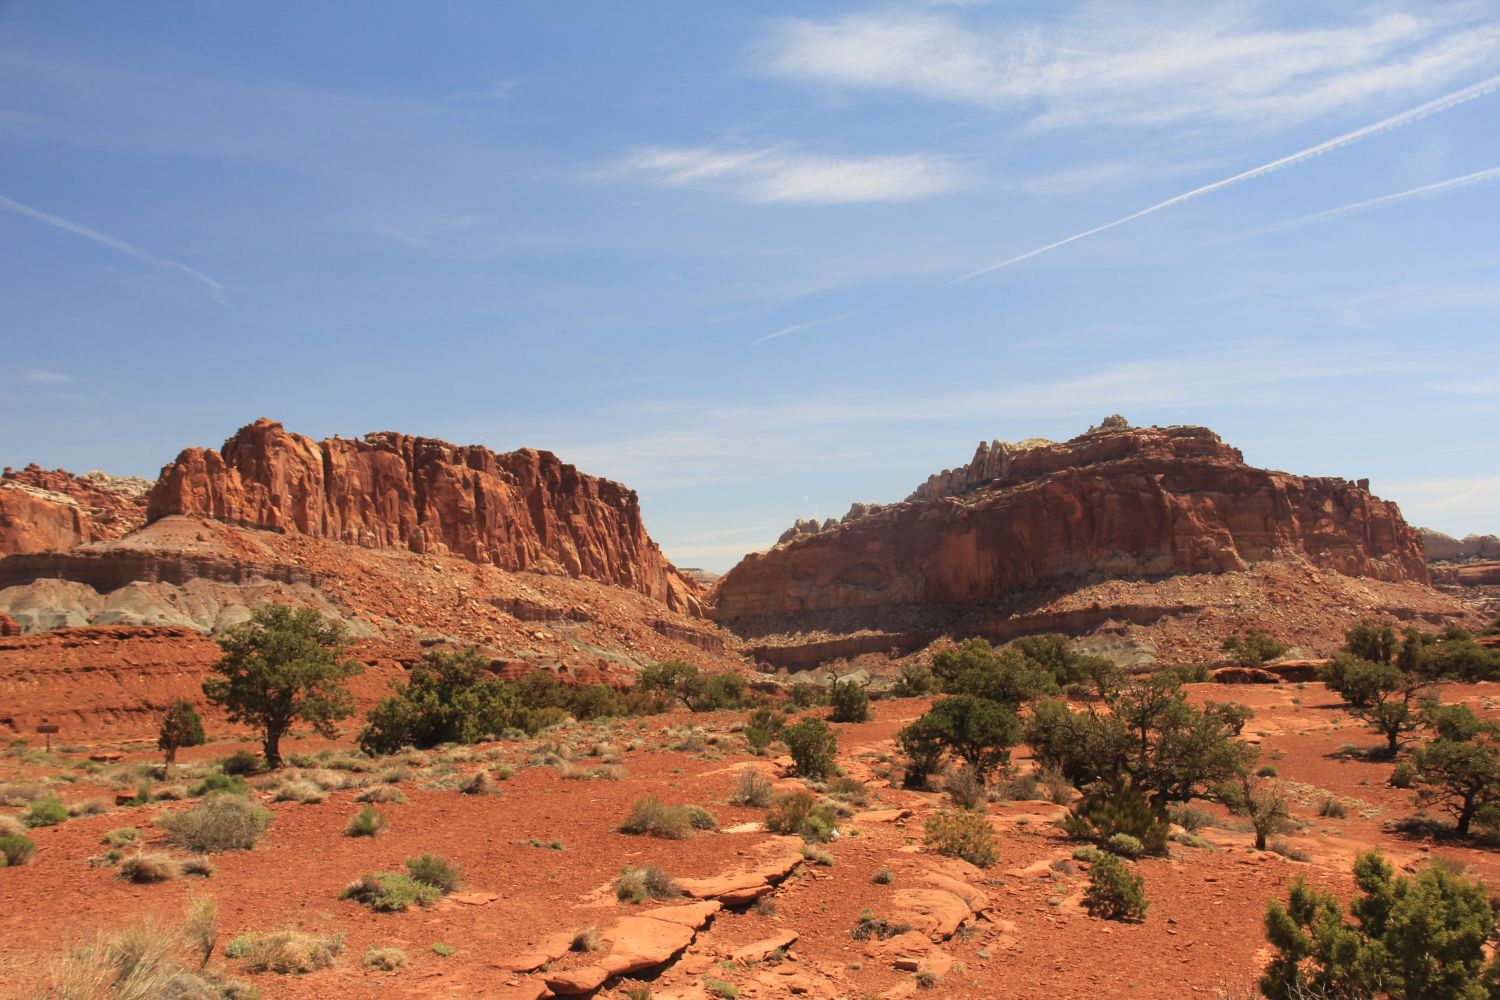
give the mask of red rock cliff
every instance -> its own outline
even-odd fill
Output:
[[[13,554],[64,551],[83,543],[118,538],[143,524],[146,510],[144,495],[150,484],[145,480],[111,477],[96,472],[80,477],[62,470],[45,470],[31,464],[20,471],[6,468],[0,476],[0,556]]]
[[[669,564],[643,527],[636,493],[617,483],[583,474],[550,453],[525,449],[504,454],[384,431],[358,440],[336,438],[319,441],[285,431],[280,423],[262,419],[238,431],[220,450],[189,448],[164,469],[148,500],[149,519],[183,513],[250,527],[303,534],[369,547],[444,552],[509,570],[559,571],[637,590],[683,612],[700,613],[696,587]]]
[[[986,605],[1029,588],[1058,586],[1098,577],[1141,577],[1241,570],[1251,563],[1295,558],[1346,575],[1430,584],[1421,538],[1403,519],[1395,504],[1371,496],[1364,484],[1329,478],[1306,478],[1248,467],[1239,452],[1206,429],[1190,427],[1128,429],[1108,426],[1063,444],[1029,443],[1020,447],[982,446],[970,466],[935,476],[906,502],[861,511],[744,560],[717,583],[715,617],[723,624],[761,616],[792,617],[781,624],[795,631],[799,614],[840,609],[935,605]]]

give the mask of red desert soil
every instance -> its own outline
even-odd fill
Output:
[[[423,789],[437,771],[415,767],[400,784],[410,801],[380,806],[391,827],[373,840],[343,835],[356,791],[335,790],[320,804],[274,803],[271,829],[253,851],[216,854],[214,876],[139,887],[90,862],[110,828],[139,826],[154,849],[164,843],[151,818],[182,803],[121,807],[32,832],[39,850],[30,866],[0,870],[0,996],[23,997],[47,981],[46,961],[74,941],[155,913],[172,920],[192,895],[209,893],[219,902],[223,942],[240,932],[288,927],[345,936],[348,948],[331,969],[302,976],[247,975],[235,960],[219,960],[270,998],[543,996],[544,980],[599,960],[596,955],[563,955],[545,973],[512,972],[510,962],[556,935],[595,925],[605,934],[618,919],[673,904],[617,903],[610,885],[623,865],[654,864],[683,879],[751,869],[787,847],[754,826],[764,810],[726,805],[740,767],[784,764],[745,753],[736,712],[558,729],[540,740],[483,744],[471,751],[518,767],[493,796]],[[868,785],[869,807],[843,823],[830,868],[803,864],[757,908],[720,911],[666,969],[609,984],[598,996],[623,998],[625,986],[650,978],[655,997],[702,997],[706,976],[732,983],[743,997],[908,995],[917,985],[880,943],[850,937],[863,910],[894,918],[937,884],[976,900],[957,935],[914,945],[922,963],[936,969],[955,959],[934,995],[961,997],[1212,997],[1220,987],[1251,983],[1267,956],[1260,922],[1266,902],[1298,876],[1347,896],[1354,854],[1375,845],[1403,868],[1441,854],[1494,884],[1500,865],[1490,852],[1391,834],[1384,824],[1411,813],[1410,794],[1386,784],[1392,765],[1355,760],[1339,750],[1378,742],[1322,685],[1195,686],[1195,697],[1242,700],[1258,712],[1245,731],[1293,792],[1299,829],[1284,839],[1308,861],[1252,850],[1249,834],[1218,826],[1203,829],[1212,850],[1172,844],[1170,857],[1139,861],[1151,906],[1142,924],[1089,918],[1078,905],[1086,881],[1054,821],[1063,808],[1035,800],[990,805],[1001,861],[983,872],[922,849],[922,818],[943,804],[943,796],[900,789],[885,779],[895,731],[926,708],[921,699],[880,701],[871,723],[837,726],[841,766]],[[348,881],[422,852],[444,854],[464,866],[464,895],[427,909],[380,915],[337,897]],[[616,832],[635,799],[645,794],[710,807],[722,828],[672,842]],[[77,769],[81,753],[28,762],[17,751],[0,762],[3,782],[79,776],[55,787],[65,800],[112,799],[116,790]],[[625,770],[619,780],[564,778],[555,766],[519,766],[548,749],[573,754],[580,769],[598,765],[589,748],[607,739]],[[1449,686],[1443,695],[1494,718],[1500,684]],[[410,961],[394,973],[366,969],[361,958],[371,946],[400,946]],[[723,964],[747,944],[784,941],[797,936],[782,958]],[[184,753],[186,763],[217,758],[244,744],[230,741]],[[292,752],[349,747],[349,734],[336,741],[296,739]],[[1323,818],[1318,807],[1329,794],[1346,802],[1347,819]],[[676,749],[690,725],[702,728],[693,749]],[[139,743],[125,760],[154,759]],[[457,949],[445,959],[431,949],[437,942]],[[889,885],[872,881],[884,867],[894,875]],[[482,765],[457,762],[460,774]]]

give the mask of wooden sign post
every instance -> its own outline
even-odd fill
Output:
[[[36,728],[37,734],[45,734],[46,738],[46,749],[49,754],[51,751],[51,735],[60,732],[60,726],[53,724],[39,724]]]

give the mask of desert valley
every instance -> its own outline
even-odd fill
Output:
[[[1455,739],[1450,705],[1468,709],[1467,746],[1489,747],[1500,710],[1500,555],[1494,538],[1424,535],[1362,483],[1259,470],[1203,427],[1134,427],[1115,416],[1068,442],[983,443],[969,464],[934,475],[899,503],[854,505],[841,521],[801,522],[721,576],[671,566],[645,531],[635,493],[533,450],[502,454],[394,433],[315,441],[260,419],[215,448],[188,447],[152,482],[24,468],[0,479],[0,723],[9,742],[0,775],[9,866],[0,871],[0,976],[8,996],[88,996],[124,948],[143,949],[138,996],[811,997],[1253,996],[1277,954],[1262,925],[1295,881],[1349,899],[1362,853],[1378,849],[1399,878],[1442,864],[1461,877],[1500,881],[1487,802],[1500,801],[1500,778],[1490,777],[1463,836],[1431,747]],[[280,743],[213,686],[240,639],[293,627],[276,606],[337,627],[350,700],[340,712],[294,714]],[[1109,719],[1139,719],[1143,740],[1111,744]],[[202,732],[166,738],[173,713],[188,713]],[[1355,670],[1392,674],[1363,692]]]

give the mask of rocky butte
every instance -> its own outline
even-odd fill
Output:
[[[918,640],[928,640],[966,614],[968,631],[1002,638],[1023,630],[1015,616],[1044,611],[1057,597],[1102,581],[1150,582],[1191,575],[1234,576],[1267,564],[1312,568],[1325,576],[1413,587],[1430,596],[1430,580],[1421,536],[1404,521],[1396,505],[1371,495],[1366,481],[1304,477],[1247,466],[1240,451],[1201,426],[1133,428],[1115,418],[1068,442],[982,443],[968,465],[933,476],[902,503],[856,506],[841,522],[800,522],[775,548],[748,556],[719,580],[713,595],[715,620],[746,636],[843,634],[884,629]],[[1189,597],[1120,593],[1112,595],[1137,608],[1154,602],[1178,613],[1203,604]],[[831,646],[825,651],[846,654],[905,644],[879,634],[866,642]],[[1087,630],[1089,615],[1053,615],[1029,631],[1052,625]],[[1112,615],[1103,607],[1091,625]],[[781,658],[805,666],[809,659]]]
[[[696,585],[677,572],[645,532],[636,493],[619,483],[583,474],[549,452],[526,449],[505,453],[391,432],[372,433],[357,441],[338,437],[318,441],[285,430],[281,424],[264,418],[240,430],[219,449],[188,448],[163,470],[146,503],[149,521],[172,515],[203,517],[243,527],[304,535],[369,548],[398,548],[417,553],[449,554],[505,570],[555,571],[636,590],[680,612],[700,613]]]

